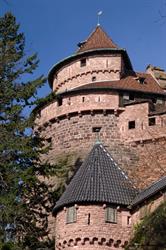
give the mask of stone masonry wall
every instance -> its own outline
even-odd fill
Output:
[[[61,92],[83,85],[92,82],[92,77],[96,77],[96,81],[117,80],[121,79],[120,78],[121,66],[121,55],[112,55],[108,56],[100,56],[90,57],[86,58],[86,66],[81,67],[80,64],[80,60],[75,61],[72,63],[65,66],[59,70],[56,75],[53,82],[53,91]]]
[[[165,194],[161,194],[163,193],[161,191],[160,194],[157,195],[152,197],[151,199],[147,200],[146,201],[146,202],[139,205],[132,211],[131,217],[131,221],[132,227],[137,224],[144,219],[145,216],[149,215],[156,210],[158,206],[162,204],[165,200]],[[134,232],[134,230],[132,230],[132,235]]]
[[[128,217],[130,217],[130,213],[126,210],[120,208],[117,212],[117,223],[109,223],[105,222],[105,210],[102,205],[80,205],[77,209],[77,219],[75,223],[66,224],[66,211],[64,210],[60,211],[57,215],[56,220],[56,230],[55,228],[56,234],[55,238],[56,240],[56,249],[60,250],[63,249],[69,249],[71,250],[76,248],[80,250],[84,250],[85,249],[90,250],[97,249],[108,250],[123,249],[129,240],[131,231],[131,226],[128,222]],[[90,214],[90,222],[88,225],[88,214]]]
[[[91,149],[97,138],[97,134],[93,130],[96,126],[101,128],[99,136],[101,141],[109,150],[116,161],[128,174],[130,178],[134,180],[136,185],[142,188],[150,184],[162,176],[166,174],[166,138],[166,115],[156,115],[156,124],[152,126],[148,125],[149,117],[149,112],[148,103],[130,105],[123,108],[119,108],[119,100],[118,93],[107,92],[109,93],[100,92],[98,93],[65,97],[61,106],[58,107],[56,102],[53,103],[42,109],[40,118],[36,119],[40,133],[46,138],[52,147],[46,157],[50,162],[55,162],[58,156],[64,156],[68,154],[72,155],[74,161],[80,158],[85,158]],[[128,129],[128,122],[135,120],[135,129]]]
[[[57,119],[63,116],[67,116],[71,114],[72,113],[81,113],[82,111],[105,110],[109,109],[112,110],[117,110],[119,107],[119,98],[116,92],[110,92],[106,93],[101,91],[102,92],[87,94],[87,93],[75,95],[71,95],[67,97],[63,97],[62,104],[61,106],[58,106],[58,102],[54,102],[50,104],[43,109],[41,110],[40,115],[36,120],[36,122],[38,126],[42,126],[46,123],[49,123],[52,119],[57,118]]]

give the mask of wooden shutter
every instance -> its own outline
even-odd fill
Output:
[[[67,208],[67,212],[66,223],[71,223],[76,222],[76,210],[75,206],[74,206]]]
[[[116,209],[111,207],[107,207],[105,211],[105,220],[106,222],[117,223],[117,210]]]

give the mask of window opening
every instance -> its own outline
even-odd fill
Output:
[[[76,210],[75,206],[73,206],[68,208],[67,209],[66,221],[67,225],[68,223],[72,223],[76,222]]]
[[[117,210],[114,208],[110,207],[106,207],[105,212],[105,222],[116,223],[117,223]]]
[[[92,82],[96,81],[96,76],[93,76],[92,78]]]
[[[86,66],[86,58],[82,59],[80,61],[80,66],[82,67]]]
[[[88,225],[90,225],[90,212],[88,215]]]
[[[131,216],[127,216],[127,225],[130,225],[131,223]]]
[[[72,104],[71,103],[71,98],[69,96],[68,101],[68,105]]]
[[[135,127],[135,121],[129,121],[128,124],[128,129],[134,129]]]
[[[95,133],[99,133],[102,127],[92,127],[92,132]]]
[[[85,97],[82,97],[82,102],[85,102]]]
[[[129,96],[129,100],[135,100],[134,94],[132,93],[130,93]]]
[[[151,117],[150,119],[149,117],[149,126],[152,126],[156,125],[156,118],[155,117]]]
[[[140,84],[144,84],[145,82],[145,77],[139,77],[138,79]]]
[[[62,98],[58,98],[57,101],[58,106],[62,106],[63,102],[63,99]]]

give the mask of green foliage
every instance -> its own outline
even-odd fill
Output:
[[[130,249],[137,250],[162,250],[166,249],[166,202],[164,202],[151,214],[144,219],[141,223],[137,225],[134,236],[126,250],[132,250]]]
[[[48,185],[39,176],[45,177],[50,174],[50,165],[46,162],[40,161],[40,156],[48,150],[44,146],[44,140],[32,132],[32,128],[34,125],[34,120],[31,115],[25,115],[25,109],[39,103],[37,96],[37,90],[47,81],[42,75],[33,80],[29,80],[34,71],[38,66],[39,61],[36,54],[26,57],[25,52],[25,41],[24,34],[19,32],[19,26],[16,22],[15,18],[11,13],[7,13],[2,17],[0,17],[0,136],[1,140],[0,147],[0,237],[0,249],[28,249],[35,250],[40,247],[44,249],[44,246],[52,250],[51,242],[48,238],[48,225],[47,216],[50,212],[52,208],[50,201],[53,198]],[[5,232],[6,225],[14,225],[14,229],[12,229],[12,241],[7,243],[7,229]]]

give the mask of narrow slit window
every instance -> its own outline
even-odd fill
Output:
[[[110,207],[106,207],[105,212],[105,222],[113,223],[117,223],[117,210],[114,208]]]
[[[131,216],[127,216],[127,225],[130,225],[131,223]]]
[[[66,221],[67,224],[76,222],[76,210],[75,206],[73,206],[68,208],[67,207]]]
[[[63,102],[63,99],[62,98],[58,98],[57,100],[57,104],[58,106],[62,106]]]
[[[90,212],[88,215],[88,225],[90,225]]]
[[[128,129],[135,129],[135,121],[129,121],[128,124]]]
[[[85,97],[82,97],[82,102],[85,102]]]

